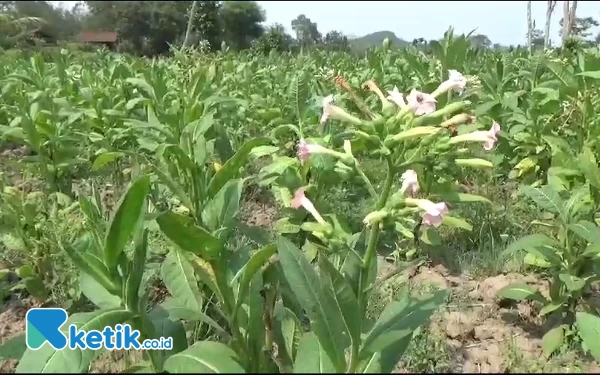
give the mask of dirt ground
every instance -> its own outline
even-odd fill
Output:
[[[497,296],[499,290],[512,283],[523,283],[532,286],[547,296],[549,286],[532,275],[524,275],[513,273],[502,274],[479,280],[470,279],[467,275],[453,275],[442,265],[427,267],[423,266],[406,271],[410,283],[420,288],[427,286],[450,291],[451,301],[433,316],[429,330],[431,334],[444,341],[450,354],[450,371],[458,373],[496,373],[524,371],[529,372],[577,372],[600,373],[600,366],[592,360],[577,358],[574,353],[562,355],[559,359],[547,360],[542,353],[541,338],[548,328],[538,314],[539,309],[529,302],[509,303],[500,300]],[[400,367],[399,372],[404,372]]]

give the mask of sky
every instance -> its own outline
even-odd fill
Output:
[[[358,37],[374,32],[386,30],[394,32],[399,38],[410,41],[420,37],[428,40],[441,38],[449,26],[454,26],[455,32],[462,34],[477,29],[474,33],[487,35],[493,43],[508,45],[525,44],[527,29],[527,0],[516,1],[360,1],[355,2],[325,1],[257,1],[266,12],[267,24],[281,23],[293,35],[290,22],[302,13],[317,24],[319,31],[323,34],[329,31],[336,30],[348,36]],[[600,21],[600,1],[578,1],[577,16],[582,17],[590,16]],[[532,17],[536,23],[536,27],[543,30],[545,22],[546,1],[532,1]],[[563,2],[557,2],[551,27],[551,40],[558,41],[559,21],[562,17]],[[75,1],[49,1],[56,4],[61,3],[65,6],[72,6]],[[594,35],[600,30],[594,30]]]

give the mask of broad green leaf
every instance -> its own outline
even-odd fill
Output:
[[[546,302],[536,289],[528,285],[524,284],[511,284],[501,289],[497,294],[499,297],[518,301],[525,300],[534,300]]]
[[[600,242],[600,227],[589,221],[582,220],[575,224],[569,224],[568,228],[584,240],[590,243]]]
[[[93,303],[101,309],[109,309],[121,307],[121,298],[110,293],[91,276],[87,274],[82,273],[79,280],[81,292]]]
[[[206,204],[202,213],[202,219],[203,221],[210,231],[215,231],[219,228],[231,226],[233,218],[238,214],[239,207],[244,181],[243,179],[234,179],[228,181],[214,197]]]
[[[0,347],[0,360],[13,359],[20,359],[23,355],[27,349],[26,342],[26,337],[24,333],[5,341]]]
[[[246,297],[246,294],[249,288],[250,283],[254,276],[267,262],[275,253],[277,248],[274,244],[270,244],[253,253],[251,257],[248,261],[238,272],[231,281],[232,284],[239,279],[239,286],[236,307],[236,313],[239,308]]]
[[[349,283],[344,277],[323,254],[320,254],[318,259],[321,279],[324,286],[332,290],[338,308],[341,312],[347,330],[353,343],[358,346],[361,341],[361,327],[362,319],[359,312],[360,311],[357,299]]]
[[[478,195],[459,193],[452,191],[448,192],[444,192],[439,194],[445,201],[451,202],[468,203],[477,202],[489,204],[491,205],[493,203],[489,199]]]
[[[136,227],[143,222],[147,207],[147,197],[150,187],[150,179],[147,175],[139,178],[131,185],[119,203],[115,214],[110,223],[105,241],[104,258],[109,271],[113,272],[116,268],[118,260],[131,238]]]
[[[391,302],[384,310],[375,324],[364,340],[360,353],[361,359],[366,359],[370,357],[375,353],[382,351],[394,344],[403,341],[408,337],[412,337],[412,333],[419,327],[427,322],[432,314],[443,302],[447,294],[447,291],[436,291],[431,295],[419,300],[410,299],[407,294],[400,300]]]
[[[600,189],[600,169],[594,155],[593,151],[588,148],[589,147],[584,147],[578,157],[579,167],[585,176],[588,182],[593,186],[598,189]]]
[[[120,291],[120,286],[113,282],[108,274],[108,270],[103,262],[90,251],[91,239],[87,234],[77,239],[72,246],[67,244],[63,248],[69,257],[81,272],[85,273],[93,277],[95,281],[101,285],[112,294],[119,295]]]
[[[565,302],[566,301],[553,301],[544,306],[540,311],[540,316],[543,316],[551,313],[557,310],[563,306]]]
[[[168,337],[172,338],[172,348],[169,350],[162,350],[153,352],[153,358],[156,362],[158,370],[162,369],[166,360],[173,355],[188,348],[186,333],[182,322],[169,320],[169,313],[159,305],[154,308],[148,315],[148,317],[152,323],[154,329],[153,334],[150,338],[159,339],[162,337]]]
[[[96,171],[100,169],[106,165],[112,162],[125,155],[123,152],[106,152],[97,156],[93,163],[91,167],[93,171]]]
[[[166,287],[173,298],[180,304],[187,309],[201,311],[202,309],[202,296],[195,275],[194,270],[187,258],[185,258],[181,252],[175,250],[171,250],[166,257],[162,264],[160,269],[161,277]]]
[[[467,222],[463,219],[451,216],[445,216],[444,215],[442,224],[449,227],[457,228],[466,229],[464,230],[470,231],[472,230],[472,226]]]
[[[336,370],[331,361],[321,346],[317,337],[312,331],[304,335],[300,340],[294,366],[294,373],[315,374],[332,373],[336,373]]]
[[[521,186],[521,191],[536,203],[540,209],[559,214],[563,220],[566,218],[565,204],[558,193],[549,184],[538,188],[526,185]]]
[[[553,328],[544,334],[542,338],[542,347],[545,357],[548,358],[557,350],[561,347],[564,341],[564,328],[563,324]]]
[[[576,312],[576,321],[580,336],[583,342],[594,358],[598,361],[600,361],[600,340],[597,339],[600,337],[600,319],[599,317],[586,312]]]
[[[140,288],[143,278],[146,265],[146,261],[148,245],[148,229],[141,228],[134,241],[135,247],[132,262],[128,262],[128,269],[129,275],[127,275],[126,280],[125,294],[126,304],[131,310],[135,310],[138,305],[139,300]]]
[[[311,320],[311,328],[318,338],[320,343],[334,365],[337,371],[344,371],[346,365],[344,352],[348,344],[348,339],[344,334],[345,329],[342,316],[334,299],[333,292],[322,285],[318,276],[301,251],[286,238],[278,237],[276,241],[278,252],[284,275],[298,301]]]
[[[221,326],[206,314],[200,310],[193,310],[183,306],[173,297],[168,297],[160,306],[167,311],[169,316],[172,320],[176,320],[199,321],[207,324],[216,330],[220,337],[229,338],[230,336]]]
[[[164,369],[170,373],[245,373],[244,369],[239,365],[235,352],[225,345],[221,343],[209,341],[201,341],[196,343],[187,349],[172,356],[167,359],[164,365]]]
[[[217,238],[216,238],[205,229],[199,226],[195,225],[193,219],[179,214],[174,213],[169,211],[162,214],[155,219],[161,230],[168,238],[182,249],[197,255],[206,260],[214,259],[220,251],[220,244]]]
[[[585,285],[585,280],[576,276],[571,275],[563,273],[561,273],[560,275],[559,273],[559,278],[565,285],[569,291],[573,292],[581,290]]]
[[[230,179],[234,178],[246,161],[253,148],[271,143],[268,138],[254,138],[243,144],[238,150],[223,166],[212,178],[209,184],[207,192],[209,198],[212,198]]]
[[[84,350],[76,349],[55,350],[50,345],[46,344],[36,351],[27,348],[16,369],[16,373],[81,373],[88,370],[91,360],[100,352],[89,349]],[[62,325],[61,331],[68,335],[68,328],[71,324],[75,324],[79,330],[86,330],[84,331],[97,330],[101,331],[107,326],[115,326],[116,324],[123,323],[134,317],[134,313],[126,310],[116,309],[110,310],[100,310],[89,313],[78,313],[70,316],[65,324]]]
[[[507,254],[522,250],[527,250],[527,249],[540,247],[546,245],[556,245],[556,241],[549,237],[543,234],[532,234],[521,238],[514,242],[505,249],[503,253]]]

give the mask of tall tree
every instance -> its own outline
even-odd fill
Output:
[[[195,14],[197,2],[193,1],[190,11],[187,27],[185,36],[183,44],[183,47],[187,47],[189,42],[194,18],[195,18]]]
[[[593,34],[589,31],[592,27],[596,27],[600,25],[594,18],[590,17],[584,17],[582,18],[576,17],[572,20],[569,20],[570,26],[569,24],[570,29],[569,36],[584,38],[587,38]],[[564,21],[562,18],[559,22],[560,25],[563,26]]]
[[[534,26],[532,21],[531,6],[531,0],[528,0],[527,5],[527,44],[529,52],[531,55],[533,46],[532,45],[532,35]]]
[[[349,50],[348,38],[339,31],[329,31],[323,39],[323,43],[326,48],[332,50],[341,51],[345,51]]]
[[[292,36],[288,34],[285,30],[284,26],[280,24],[275,24],[272,26],[267,28],[265,32],[260,38],[256,40],[254,47],[257,50],[265,54],[267,54],[274,50],[278,52],[282,52],[289,51],[292,45],[293,41]]]
[[[562,41],[563,47],[571,34],[573,25],[576,19],[577,0],[572,1],[574,2],[570,6],[570,2],[567,0],[563,2],[563,20],[561,20],[561,24],[562,28],[561,33],[562,37]]]
[[[544,47],[549,49],[550,45],[550,35],[551,17],[557,2],[556,0],[547,0],[546,21],[545,25],[544,42]]]
[[[473,35],[469,38],[472,44],[477,47],[482,48],[489,48],[492,44],[491,40],[485,35],[481,34],[475,34],[477,35]]]
[[[321,39],[321,35],[318,30],[317,24],[312,22],[309,18],[302,14],[293,20],[291,24],[292,28],[296,34],[296,38],[302,47],[306,47],[315,45],[319,43]]]
[[[264,31],[262,24],[265,20],[265,11],[254,1],[228,1],[224,3],[221,13],[224,29],[224,38],[227,44],[239,50],[249,48],[254,40],[260,37]]]

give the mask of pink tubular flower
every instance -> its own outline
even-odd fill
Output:
[[[413,170],[409,169],[404,172],[401,176],[402,185],[401,186],[401,193],[404,193],[408,191],[409,195],[413,196],[419,191],[419,186],[417,177],[417,173]]]
[[[333,95],[328,95],[330,96],[325,97],[322,102],[323,111],[322,116],[319,123],[323,124],[326,122],[330,115],[330,110],[333,103],[334,102]]]
[[[424,225],[438,227],[440,226],[443,220],[444,215],[448,213],[448,209],[445,202],[434,203],[428,200],[423,199],[419,201],[419,206],[424,212],[422,218],[422,222]]]
[[[430,114],[436,110],[436,99],[432,95],[413,89],[406,98],[408,105],[414,112],[417,116]]]
[[[291,206],[296,209],[302,206],[305,209],[315,218],[315,220],[321,224],[325,224],[326,222],[318,212],[311,201],[306,197],[303,188],[299,188],[295,193],[294,197],[291,202]]]
[[[488,138],[484,143],[483,148],[487,151],[489,151],[493,149],[495,144],[497,141],[497,135],[500,130],[500,126],[497,122],[493,122],[493,123],[490,129],[487,133],[488,133]]]
[[[393,91],[388,91],[389,96],[386,98],[396,104],[398,106],[402,108],[406,107],[406,102],[405,102],[403,94],[399,92],[398,88],[395,85]]]
[[[483,147],[487,152],[493,149],[497,140],[497,135],[500,130],[500,125],[494,121],[490,129],[486,131],[476,131],[469,133],[460,135],[450,138],[450,144],[456,144],[462,142],[483,142]]]
[[[459,72],[455,70],[449,70],[449,78],[448,80],[451,84],[451,89],[455,91],[460,94],[465,90],[467,83],[467,81],[465,77]]]

